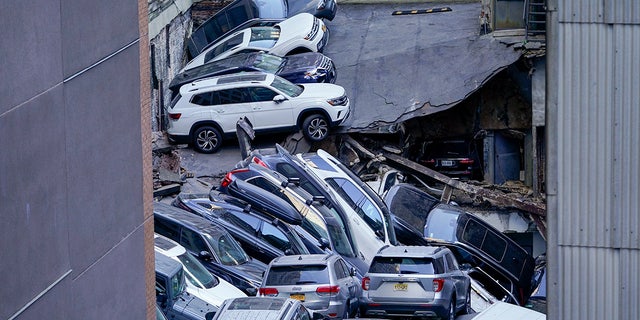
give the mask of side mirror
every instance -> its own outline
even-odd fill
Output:
[[[376,230],[375,233],[378,238],[383,241],[384,241],[385,237],[384,236],[384,232],[381,230]]]
[[[280,103],[286,100],[286,98],[282,95],[276,95],[273,99],[274,102],[276,103]]]
[[[463,271],[467,271],[472,269],[472,268],[471,264],[467,263],[463,263],[460,265],[460,269]]]
[[[295,253],[289,248],[285,250],[284,251],[284,255],[294,255]]]
[[[350,276],[352,276],[352,277],[357,275],[356,269],[353,267],[351,267],[350,270]]]
[[[328,240],[324,238],[321,238],[319,239],[320,249],[324,250],[328,248],[331,249],[330,244]]]
[[[205,251],[201,251],[198,255],[198,257],[206,261],[208,261],[212,260],[212,256],[209,252]]]

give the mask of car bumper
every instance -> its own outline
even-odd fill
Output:
[[[187,135],[174,135],[168,134],[168,141],[173,144],[186,144],[190,143],[190,137]]]
[[[344,311],[345,305],[344,303],[340,302],[331,301],[327,309],[315,309],[312,307],[305,305],[309,311],[320,314],[331,319],[337,319],[342,317]]]
[[[436,299],[429,303],[410,303],[404,302],[382,303],[367,301],[360,301],[360,312],[361,316],[403,317],[430,318],[444,318],[448,315],[449,301],[447,300]]]

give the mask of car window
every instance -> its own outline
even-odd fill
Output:
[[[496,234],[481,224],[473,220],[468,220],[462,235],[463,240],[464,240],[473,246],[483,251],[499,262],[502,261],[506,248],[507,243]]]
[[[180,260],[180,261],[184,267],[186,279],[195,286],[203,289],[207,289],[215,287],[219,283],[218,279],[213,276],[198,260],[189,253],[186,252],[176,257]]]
[[[183,229],[181,235],[180,240],[180,244],[189,250],[197,254],[203,251],[210,251],[207,246],[205,242],[199,234],[191,230],[187,229]]]
[[[295,314],[293,318],[293,320],[310,320],[309,312],[307,310],[302,304],[300,304],[297,309]]]
[[[429,213],[427,223],[425,226],[424,235],[429,238],[440,239],[449,242],[455,242],[456,238],[457,222],[459,215],[457,212],[447,211],[436,208]]]
[[[278,94],[278,93],[268,88],[260,87],[249,87],[248,90],[251,97],[254,102],[262,102],[267,101],[272,102],[274,97]]]
[[[265,285],[290,285],[313,284],[325,284],[330,282],[327,267],[326,265],[295,265],[291,266],[272,266],[268,273]]]
[[[285,234],[272,225],[265,223],[262,228],[260,236],[266,241],[272,245],[280,250],[284,251],[291,248],[291,244]]]
[[[342,261],[338,260],[335,262],[334,263],[334,270],[337,279],[342,279],[347,277],[348,275],[348,274],[345,268],[342,264],[339,263]]]
[[[154,220],[154,230],[158,233],[171,239],[178,240],[180,236],[180,229],[179,225],[175,224],[170,221],[161,218],[155,215]]]
[[[249,261],[250,258],[237,241],[231,237],[228,233],[224,233],[211,237],[212,236],[207,237],[207,240],[216,253],[220,260],[222,264],[229,265],[239,265]]]
[[[249,15],[244,5],[240,5],[242,6],[238,6],[231,8],[228,12],[228,16],[229,20],[231,23],[231,25],[236,26],[241,24],[250,19]]]
[[[451,254],[448,253],[444,255],[447,263],[447,270],[448,272],[452,272],[458,270],[458,266],[455,260]]]
[[[382,217],[376,206],[349,180],[341,178],[328,178],[327,181],[333,188],[339,194],[349,203],[351,207],[355,210],[377,235],[384,235],[384,226]]]
[[[162,294],[166,294],[166,290],[167,286],[164,277],[160,277],[156,275],[156,280],[155,284],[156,290],[156,295]]]
[[[300,179],[300,187],[302,188],[310,194],[314,196],[321,196],[322,192],[315,187],[306,177],[298,173],[298,171],[290,164],[285,162],[281,162],[276,164],[276,171],[282,174],[288,178],[296,178]]]
[[[190,102],[197,105],[206,106],[215,105],[220,104],[219,98],[217,93],[215,92],[206,92],[208,93],[197,94],[192,97]]]
[[[436,267],[434,266],[435,262],[433,259],[424,257],[425,258],[413,257],[374,257],[369,269],[369,273],[384,273],[407,274],[412,274],[416,273],[425,274],[434,274]]]
[[[219,104],[234,104],[250,102],[252,101],[247,88],[232,88],[228,89],[220,90],[216,92],[219,100]]]
[[[240,33],[219,44],[213,49],[206,53],[204,59],[204,63],[205,63],[211,60],[225,52],[243,43],[244,33]]]
[[[257,218],[245,213],[232,211],[228,211],[220,215],[222,219],[239,227],[251,234],[255,234],[258,232],[261,221]]]

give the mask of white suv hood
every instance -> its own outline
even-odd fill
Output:
[[[278,40],[279,43],[285,42],[289,41],[293,39],[300,39],[304,38],[307,34],[311,32],[314,22],[315,17],[308,13],[300,13],[277,24],[280,28],[280,36]]]
[[[311,83],[309,84],[302,84],[304,90],[298,98],[316,98],[331,99],[340,97],[345,95],[345,89],[338,85],[327,83]]]

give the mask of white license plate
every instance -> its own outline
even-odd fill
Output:
[[[409,286],[405,283],[396,283],[398,284],[394,284],[394,291],[407,291],[408,287]]]
[[[441,166],[447,166],[449,167],[454,165],[454,161],[450,160],[444,160],[440,161]]]

